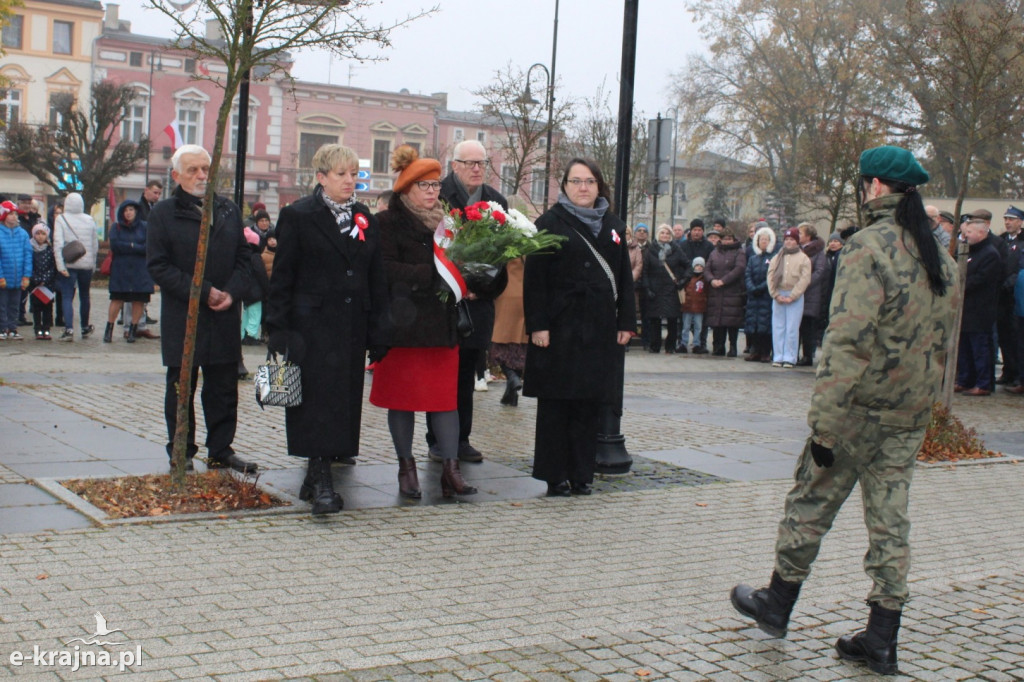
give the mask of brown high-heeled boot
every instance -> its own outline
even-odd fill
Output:
[[[475,494],[479,491],[474,487],[467,485],[462,477],[457,458],[443,459],[443,467],[441,481],[442,494],[446,499],[458,495],[470,495]]]
[[[423,496],[419,485],[416,466],[414,458],[398,458],[399,468],[398,474],[399,490],[401,496],[414,499],[419,499]]]

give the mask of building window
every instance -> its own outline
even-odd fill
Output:
[[[55,20],[53,23],[53,52],[56,54],[72,54],[72,44],[73,22],[59,21]]]
[[[7,126],[20,120],[20,109],[22,98],[22,94],[20,90],[10,89],[2,89],[0,92],[0,125],[0,145],[6,146],[6,130]]]
[[[531,189],[530,194],[532,203],[541,203],[544,199],[544,195],[547,184],[543,168],[533,168],[531,175]]]
[[[674,185],[674,193],[675,217],[677,218],[686,216],[686,207],[685,205],[687,201],[686,194],[686,183],[677,181]]]
[[[305,169],[312,168],[312,160],[315,154],[323,145],[330,144],[336,144],[339,140],[337,135],[328,135],[302,132],[304,133],[300,133],[299,154],[299,167]]]
[[[201,134],[202,126],[203,103],[197,100],[180,100],[178,104],[177,119],[179,132],[181,135],[183,144],[202,144]]]
[[[250,103],[248,114],[248,121],[246,138],[246,154],[253,154],[255,147],[254,140],[255,136],[256,112]],[[231,126],[230,149],[229,153],[237,154],[238,143],[239,123],[239,113],[237,108],[232,112],[231,119]]]
[[[415,141],[408,141],[404,143],[414,149],[418,153],[416,154],[421,154],[422,152],[421,146],[421,142]]]
[[[457,144],[461,142],[465,139],[464,129],[460,128],[455,128],[453,132],[454,142]]]
[[[23,16],[19,15],[12,15],[8,24],[2,28],[2,47],[9,49],[22,49],[23,33]]]
[[[143,63],[143,54],[140,52],[136,52],[134,51],[129,53],[129,65],[133,67],[141,67]]]
[[[515,170],[513,166],[508,164],[503,164],[501,167],[501,193],[508,197],[515,194]]]
[[[377,139],[373,141],[372,173],[386,174],[389,170],[389,162],[391,150],[391,141],[384,139]]]
[[[147,114],[147,103],[140,101],[130,103],[126,108],[126,114],[122,124],[122,128],[121,135],[122,139],[137,143],[148,133],[145,129]]]
[[[184,62],[184,69],[185,73],[193,74],[196,73],[196,60],[192,58],[186,58]]]
[[[482,131],[478,131],[477,134],[477,141],[485,145],[486,143],[486,132]]]

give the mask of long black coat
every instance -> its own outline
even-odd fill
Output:
[[[524,277],[524,312],[527,332],[550,331],[550,345],[544,349],[529,343],[524,374],[524,396],[609,402],[615,397],[617,384],[622,382],[624,347],[617,344],[617,331],[635,332],[636,315],[633,282],[624,225],[610,210],[604,215],[602,228],[596,239],[587,227],[559,203],[537,219],[537,227],[568,238],[558,250],[545,254],[534,254],[526,258]],[[583,240],[590,243],[608,263],[616,282],[618,299],[614,300],[610,279]]]
[[[681,316],[681,307],[677,291],[685,286],[691,275],[690,263],[677,243],[669,242],[670,250],[666,257],[665,261],[661,261],[659,255],[661,248],[660,242],[655,242],[643,251],[643,287],[640,294],[646,297],[646,314],[648,318],[675,318]],[[666,263],[671,269],[677,281],[673,281],[665,267]]]
[[[774,253],[761,252],[754,246],[747,262],[745,272],[745,285],[747,296],[744,326],[744,332],[748,334],[772,334],[772,299],[768,289],[767,278],[768,268]]]
[[[830,277],[829,270],[829,261],[825,253],[825,243],[819,238],[801,247],[805,254],[810,258],[812,265],[812,278],[804,294],[804,302],[803,317],[817,318],[821,316],[823,304],[828,305],[825,296],[826,288]]]
[[[401,194],[395,193],[387,210],[376,215],[382,232],[381,248],[387,277],[390,301],[391,347],[454,347],[458,341],[454,296],[449,296],[443,301],[438,294],[443,288],[442,280],[435,268],[433,257],[433,229],[427,227],[407,209],[401,200]]]
[[[991,333],[996,321],[998,306],[998,293],[1002,282],[1003,262],[991,236],[985,240],[970,246],[965,285],[965,291],[961,331],[969,333]]]
[[[367,346],[387,345],[387,284],[381,251],[381,234],[376,220],[364,205],[355,203],[352,220],[364,217],[369,225],[364,231],[365,242],[340,232],[334,216],[318,194],[304,197],[281,210],[277,226],[278,244],[274,260],[266,319],[273,347],[287,346],[289,359],[301,366],[304,404],[285,410],[289,454],[300,457],[355,457],[358,453]]]
[[[240,334],[241,300],[250,284],[250,249],[243,235],[241,216],[233,202],[218,196],[215,202],[198,316],[197,336],[194,361],[196,365],[237,363],[241,356]],[[178,187],[170,198],[160,201],[152,208],[147,225],[147,266],[154,283],[161,287],[161,343],[163,363],[169,367],[181,367],[190,288],[194,271],[201,216],[201,209],[197,201]],[[208,297],[212,287],[228,292],[234,300],[229,310],[215,312],[208,307]]]
[[[109,284],[108,290],[113,293],[154,293],[154,284],[147,268],[147,223],[138,217],[138,203],[128,198],[117,209],[117,221],[111,229],[109,239],[110,250],[112,254]],[[124,223],[124,209],[130,206],[136,208],[136,219],[130,224]]]
[[[485,349],[489,346],[495,320],[494,299],[501,295],[508,283],[507,273],[503,267],[498,276],[484,289],[473,289],[472,292],[477,298],[465,301],[473,322],[473,333],[460,339],[460,347],[472,349]],[[450,173],[442,182],[439,198],[451,208],[466,209],[466,194],[456,181],[455,173]],[[507,200],[500,192],[485,184],[481,187],[481,201],[497,203],[507,210],[508,206]]]
[[[707,287],[708,301],[704,322],[707,327],[741,327],[744,322],[746,297],[744,280],[746,264],[746,256],[741,243],[735,242],[727,245],[723,242],[717,246],[708,258],[703,276]],[[722,279],[723,286],[716,288],[710,283],[715,279]]]

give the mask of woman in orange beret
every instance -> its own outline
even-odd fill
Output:
[[[418,499],[422,497],[412,447],[415,411],[428,411],[442,458],[441,490],[444,497],[473,494],[478,491],[463,481],[457,457],[459,422],[457,409],[458,337],[455,298],[450,295],[443,299],[444,284],[434,256],[434,232],[446,215],[439,199],[441,164],[435,159],[419,158],[418,152],[408,145],[402,145],[392,153],[392,169],[399,174],[387,209],[377,215],[382,230],[382,254],[388,278],[391,316],[392,347],[385,357],[375,366],[370,401],[373,405],[388,409],[388,423],[399,461],[399,492],[404,497]]]

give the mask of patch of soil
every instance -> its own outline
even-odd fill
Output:
[[[104,479],[78,479],[61,481],[61,485],[115,518],[150,517],[202,512],[223,512],[248,509],[261,509],[291,505],[286,501],[281,500],[260,489],[257,485],[258,476],[242,480],[223,470],[188,474],[184,489],[174,490],[169,474],[157,474]]]
[[[986,449],[983,442],[978,436],[975,429],[965,427],[961,421],[940,403],[936,403],[933,407],[931,421],[927,430],[924,442],[917,458],[919,461],[932,462],[953,462],[961,460],[982,459],[1000,457],[1001,453]]]

